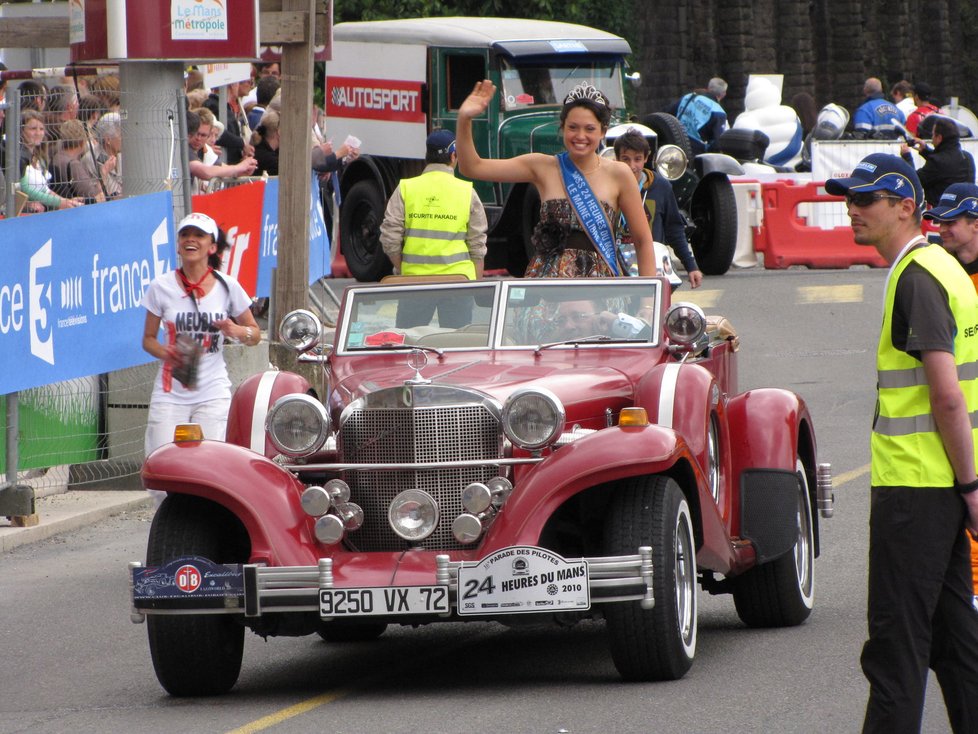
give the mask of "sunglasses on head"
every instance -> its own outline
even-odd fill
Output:
[[[848,191],[845,195],[846,205],[862,208],[868,207],[881,200],[887,199],[899,201],[903,198],[883,191],[865,192],[858,192]]]

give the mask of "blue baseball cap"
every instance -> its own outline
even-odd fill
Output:
[[[430,133],[426,140],[426,147],[431,151],[438,154],[442,154],[454,151],[455,135],[452,131],[445,129],[436,129]]]
[[[947,187],[941,196],[937,205],[923,214],[924,219],[944,222],[948,222],[963,216],[967,216],[971,218],[978,218],[978,185],[971,183],[956,183]]]
[[[825,183],[825,189],[830,195],[843,196],[850,191],[861,192],[886,191],[904,198],[913,199],[918,207],[923,206],[924,200],[923,190],[914,167],[899,156],[883,153],[873,153],[862,159],[854,168],[849,177],[828,179]]]

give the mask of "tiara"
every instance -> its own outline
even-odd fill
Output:
[[[602,93],[592,85],[586,82],[582,82],[572,89],[570,93],[564,98],[564,105],[583,100],[589,102],[602,106],[607,106],[606,99]]]

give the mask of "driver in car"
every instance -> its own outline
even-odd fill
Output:
[[[651,326],[641,319],[622,313],[612,313],[600,301],[590,300],[578,300],[560,303],[552,320],[551,334],[555,340],[575,339],[598,335],[616,338],[648,338],[651,333]]]

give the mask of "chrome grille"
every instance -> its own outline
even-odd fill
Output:
[[[409,463],[491,459],[500,458],[502,447],[501,427],[495,415],[482,404],[462,404],[399,408],[380,408],[357,410],[346,416],[339,438],[338,446],[343,463]],[[391,530],[387,516],[389,505],[399,493],[410,488],[423,490],[435,498],[441,511],[437,529],[419,545],[422,549],[448,550],[463,548],[451,534],[452,521],[461,513],[461,490],[472,481],[486,481],[499,473],[498,466],[477,467],[412,470],[347,471],[344,476],[351,488],[351,500],[364,509],[364,525],[349,536],[349,542],[361,551],[395,551],[412,547]]]

